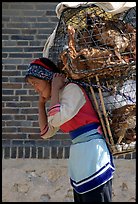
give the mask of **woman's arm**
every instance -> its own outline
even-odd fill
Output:
[[[48,119],[46,111],[45,104],[47,100],[41,96],[39,96],[39,122],[40,132],[41,138],[46,139],[50,138],[51,137],[56,134],[56,133],[59,129],[59,127],[54,127],[48,123]]]
[[[45,98],[40,95],[39,98],[38,109],[39,107],[39,114],[38,118],[39,122],[39,126],[41,131],[42,132],[47,125],[48,124],[46,110],[45,106],[46,100]]]
[[[50,107],[52,107],[57,104],[59,104],[59,92],[62,87],[63,89],[63,87],[65,84],[65,76],[62,74],[57,73],[55,74],[54,75],[52,81],[51,94],[51,98]]]

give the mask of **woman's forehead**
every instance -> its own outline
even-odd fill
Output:
[[[29,83],[30,82],[34,82],[39,81],[39,79],[35,77],[32,76],[28,78]]]

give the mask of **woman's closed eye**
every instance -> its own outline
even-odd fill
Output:
[[[37,82],[33,82],[30,84],[34,87],[38,86],[38,83]]]

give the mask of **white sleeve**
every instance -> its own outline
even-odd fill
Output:
[[[85,103],[86,101],[84,94],[80,87],[77,84],[71,83],[67,85],[62,92],[60,98],[60,104],[54,105],[56,106],[51,107],[48,113],[48,116],[49,124],[54,127],[59,127],[65,123],[66,122],[73,118],[79,111]]]
[[[44,139],[47,139],[55,135],[56,133],[59,129],[59,127],[55,127],[51,126],[48,122],[48,126],[47,124],[46,126],[41,133],[41,137]]]

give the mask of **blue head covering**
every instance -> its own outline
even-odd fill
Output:
[[[57,72],[58,74],[59,72],[59,70],[55,64],[50,60],[46,58],[38,58],[40,59],[36,59],[31,62],[28,68],[26,75],[26,77],[28,76],[32,76],[36,77],[40,79],[51,81],[53,77],[53,74]]]

